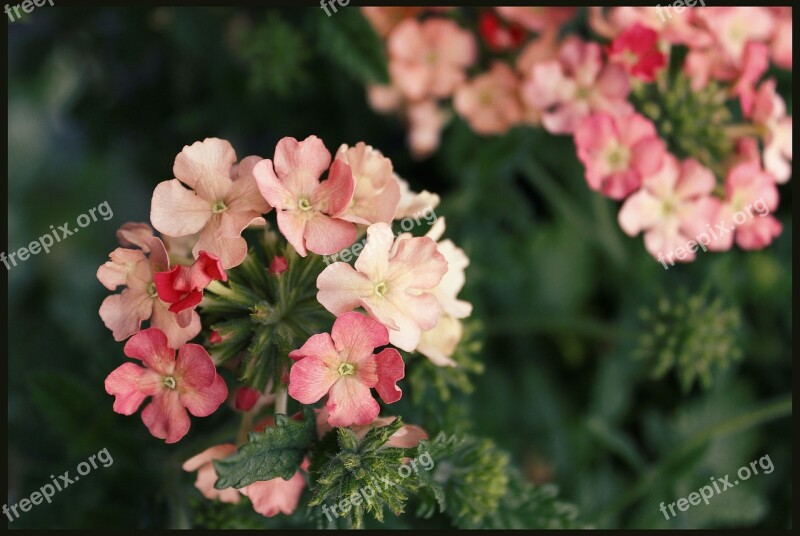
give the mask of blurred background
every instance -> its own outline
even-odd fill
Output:
[[[792,506],[791,379],[791,188],[781,188],[782,235],[764,252],[700,253],[696,262],[666,270],[646,253],[640,238],[627,238],[616,223],[617,204],[588,190],[570,138],[519,128],[502,137],[478,137],[457,117],[444,132],[440,151],[424,162],[410,159],[403,124],[369,110],[363,81],[385,66],[374,35],[354,7],[328,17],[318,8],[267,9],[215,8],[40,8],[23,20],[9,23],[8,251],[13,251],[107,200],[114,218],[98,221],[9,271],[8,504],[14,503],[105,447],[115,460],[13,522],[8,527],[152,527],[302,525],[302,518],[243,519],[204,503],[179,464],[205,446],[202,433],[230,416],[230,408],[192,424],[192,434],[172,447],[148,435],[139,418],[116,415],[102,383],[122,361],[122,344],[115,342],[96,312],[107,293],[94,275],[116,245],[115,230],[126,221],[149,221],[150,194],[157,183],[171,178],[172,161],[183,146],[212,135],[230,140],[241,158],[252,153],[270,158],[280,137],[319,135],[330,150],[363,140],[381,150],[415,189],[440,193],[449,236],[471,256],[464,297],[476,305],[467,343],[471,348],[458,374],[435,379],[443,405],[398,403],[397,414],[431,429],[465,430],[489,438],[508,453],[527,481],[558,486],[561,499],[576,505],[581,522],[597,527],[790,527]],[[659,509],[661,501],[671,502],[767,454],[776,467],[667,522]],[[386,527],[448,527],[444,515],[423,521],[389,516]],[[785,75],[778,84],[788,100],[791,84]]]

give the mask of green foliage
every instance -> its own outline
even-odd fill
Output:
[[[265,92],[279,98],[284,98],[309,83],[308,63],[311,56],[310,45],[302,34],[276,12],[270,12],[261,23],[251,29],[246,29],[236,34],[236,48],[241,58],[246,62],[249,73],[250,88],[255,93]]]
[[[500,502],[498,509],[484,518],[480,523],[468,528],[505,530],[510,529],[574,529],[587,527],[578,521],[578,510],[574,505],[561,501],[558,497],[558,488],[552,484],[542,485],[535,485],[524,481],[518,473],[512,471],[509,478],[508,489]]]
[[[390,437],[403,426],[402,420],[398,418],[386,426],[372,428],[361,441],[350,428],[339,428],[325,437],[313,454],[310,468],[312,497],[308,507],[335,507],[346,499],[349,503],[339,512],[356,528],[362,528],[364,521],[364,515],[370,513],[377,521],[384,521],[384,506],[397,516],[403,513],[408,496],[420,486],[414,475],[403,479],[399,473],[405,454],[404,449],[385,446]],[[353,496],[360,496],[362,500],[350,501]]]
[[[387,60],[383,42],[365,18],[360,14],[355,7],[340,10],[329,17],[319,10],[317,15],[313,16],[318,50],[349,75],[363,83],[388,83]]]
[[[426,487],[421,495],[422,502],[418,514],[425,516],[431,516],[436,508],[447,513],[458,527],[467,528],[479,525],[486,517],[496,512],[504,495],[508,492],[508,473],[509,458],[506,453],[497,448],[491,440],[479,438],[470,435],[450,436],[442,432],[432,440],[423,440],[418,447],[418,453],[428,453],[435,463],[434,472],[420,472],[419,477]]]
[[[728,368],[732,362],[738,361],[743,355],[738,342],[738,334],[742,328],[739,309],[725,305],[721,296],[711,300],[705,291],[691,296],[683,291],[674,298],[662,297],[654,308],[642,310],[640,317],[645,324],[636,355],[653,363],[652,377],[661,378],[675,368],[684,391],[688,391],[697,380],[706,389],[712,384],[715,376]]]
[[[288,480],[297,472],[307,451],[316,437],[316,417],[314,411],[308,407],[303,406],[303,421],[296,421],[283,414],[275,414],[275,425],[267,428],[262,432],[251,432],[248,436],[248,441],[234,454],[222,460],[214,460],[213,464],[218,476],[215,487],[221,489],[232,487],[241,488],[254,482],[281,478]]]

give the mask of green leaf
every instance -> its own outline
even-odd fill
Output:
[[[326,56],[347,73],[363,83],[373,83],[386,84],[389,80],[387,68],[387,60],[383,42],[360,12],[354,9],[342,9],[329,18],[320,13],[317,22],[318,47],[321,53]]]
[[[316,416],[311,408],[303,406],[303,421],[296,421],[282,414],[275,415],[275,426],[266,428],[263,432],[249,434],[247,443],[241,447],[235,454],[225,459],[213,461],[218,477],[215,487],[221,489],[232,487],[241,488],[254,482],[270,480],[278,477],[288,480],[296,473],[315,438],[316,430]]]

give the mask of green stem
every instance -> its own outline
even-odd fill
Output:
[[[621,497],[598,515],[596,525],[599,526],[608,519],[617,515],[626,508],[649,492],[658,479],[668,474],[688,454],[713,439],[718,439],[791,415],[792,411],[792,394],[787,394],[756,409],[742,415],[737,416],[707,428],[701,433],[690,439],[674,450],[660,463],[642,476],[638,483],[627,493]]]
[[[287,414],[288,398],[288,394],[285,386],[281,385],[277,387],[275,405],[275,414]]]
[[[243,414],[241,422],[240,427],[237,434],[236,441],[237,446],[241,446],[247,442],[247,437],[248,433],[252,430],[253,420],[253,416],[252,412],[248,411]]]

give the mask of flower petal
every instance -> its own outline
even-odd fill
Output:
[[[207,200],[186,188],[176,179],[162,182],[156,186],[152,197],[150,218],[154,227],[163,234],[175,237],[189,235],[199,232],[206,224],[212,215],[211,205]]]
[[[328,421],[330,425],[340,427],[354,425],[362,425],[370,423],[378,416],[380,409],[378,402],[373,398],[368,387],[355,378],[344,378],[333,385],[330,390],[330,395],[326,407],[330,415]]]
[[[295,362],[290,371],[290,376],[288,392],[291,397],[304,404],[313,404],[325,395],[337,381],[340,377],[335,368],[327,364],[317,357],[309,356]]]
[[[402,396],[402,390],[396,384],[399,380],[403,378],[405,367],[402,358],[397,350],[393,348],[387,348],[376,355],[378,382],[375,388],[380,397],[385,403],[390,404],[399,400]]]
[[[184,437],[190,428],[190,420],[186,410],[180,402],[177,393],[172,390],[166,390],[156,395],[142,413],[142,420],[152,435],[161,439],[165,439],[166,443],[175,443]]]
[[[211,204],[224,199],[231,185],[230,171],[236,162],[236,155],[234,149],[228,141],[217,138],[206,138],[205,140],[196,142],[190,146],[185,146],[181,152],[176,158],[173,168],[174,176],[188,186],[195,190],[197,194]]]

